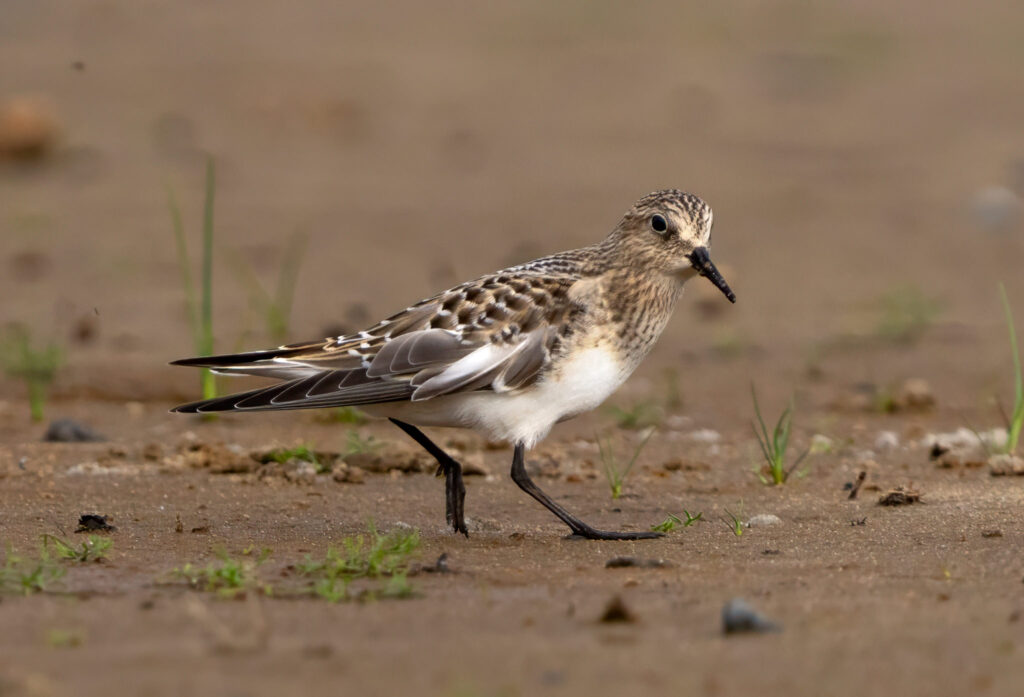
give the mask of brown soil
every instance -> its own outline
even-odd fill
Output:
[[[0,23],[0,95],[39,104],[45,130],[23,109],[17,117],[37,143],[0,162],[0,322],[20,322],[67,345],[47,416],[75,418],[108,437],[104,443],[41,443],[45,425],[30,423],[22,384],[4,378],[0,406],[0,542],[33,553],[43,533],[71,537],[81,514],[108,515],[114,547],[107,562],[74,565],[43,594],[0,596],[0,695],[278,695],[305,692],[380,695],[805,694],[1018,695],[1024,680],[1024,476],[993,476],[978,458],[932,460],[926,434],[1000,423],[992,398],[1012,401],[1011,368],[995,283],[1003,279],[1018,313],[1024,312],[1021,223],[985,224],[971,203],[984,187],[1020,187],[1024,95],[1019,86],[1021,4],[861,3],[849,10],[780,2],[693,9],[592,3],[430,4],[248,3],[153,6],[114,1],[47,9],[47,3],[13,3]],[[693,286],[657,349],[612,402],[660,406],[660,426],[614,501],[600,471],[594,434],[612,434],[621,453],[636,439],[604,410],[561,426],[529,456],[538,483],[587,522],[612,529],[644,529],[672,514],[703,512],[702,521],[652,542],[569,541],[561,524],[507,480],[511,454],[470,434],[434,432],[481,475],[467,477],[468,540],[445,530],[442,483],[410,442],[384,422],[350,428],[303,412],[198,421],[165,413],[173,403],[196,397],[196,376],[164,364],[191,351],[163,184],[175,188],[196,253],[205,151],[218,162],[216,317],[219,350],[269,345],[231,259],[249,263],[272,288],[289,233],[310,235],[289,338],[299,340],[373,320],[460,279],[601,237],[635,197],[666,185],[695,190],[716,207],[715,258],[740,298],[735,308]],[[267,584],[285,583],[289,566],[365,529],[370,519],[385,531],[404,523],[421,531],[420,564],[431,565],[445,552],[451,573],[417,573],[412,599],[330,604],[316,597],[248,596],[229,602],[166,580],[171,569],[252,547],[274,550],[259,572]],[[794,458],[822,433],[835,445],[778,488],[758,481],[750,383],[771,418],[795,394]],[[305,442],[326,453],[345,452],[351,428],[382,444],[372,457],[327,459],[332,473],[254,459],[251,454]],[[720,610],[738,596],[782,630],[774,633],[724,635]],[[883,330],[885,311],[913,304],[916,288],[939,312],[908,313]],[[780,522],[730,531],[729,511],[744,520],[770,513]],[[881,506],[878,500],[899,489],[914,505]],[[616,597],[624,621],[600,622]],[[856,499],[847,489],[867,472]],[[605,566],[626,555],[638,564]]]

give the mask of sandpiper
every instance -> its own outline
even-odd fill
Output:
[[[589,247],[562,252],[489,274],[429,297],[361,332],[262,351],[178,360],[175,364],[210,368],[221,374],[262,376],[281,380],[271,386],[176,407],[176,412],[256,411],[357,406],[372,414],[386,416],[438,460],[438,474],[446,477],[446,521],[457,532],[466,533],[462,466],[427,437],[418,427],[468,427],[514,447],[511,477],[516,484],[569,526],[573,535],[591,539],[637,539],[657,537],[659,533],[602,531],[583,523],[544,493],[526,474],[524,456],[555,424],[597,407],[626,380],[651,349],[668,322],[685,282],[697,274],[708,279],[733,303],[735,296],[708,256],[713,210],[698,196],[672,189],[648,194],[633,205],[606,239]]]

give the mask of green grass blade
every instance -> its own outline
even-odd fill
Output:
[[[1022,376],[1021,364],[1015,327],[1012,312],[1004,284],[1000,283],[1000,292],[1009,336],[1014,368],[1015,402],[1009,426],[1006,447],[1006,452],[1011,454],[1016,451],[1024,419],[1024,382]]]
[[[772,442],[769,436],[766,426],[759,408],[759,404],[756,395],[756,390],[752,382],[751,387],[751,392],[756,416],[761,432],[761,436],[759,436],[759,440],[763,439],[764,444],[766,445]]]
[[[202,350],[196,294],[192,277],[181,211],[171,187],[167,184],[166,188],[168,204],[176,246],[178,263],[182,278],[182,283],[186,299],[186,306],[189,322],[197,352]]]
[[[768,444],[763,440],[761,435],[758,431],[756,426],[752,421],[751,426],[761,450],[762,453],[766,461],[770,464],[771,462],[771,456],[768,448]]]
[[[776,425],[774,433],[774,454],[780,464],[788,447],[788,443],[791,431],[792,415],[792,401],[782,413]]]
[[[212,277],[214,209],[215,195],[215,178],[214,165],[212,157],[207,160],[203,228],[202,285],[201,326],[202,333],[203,351],[202,355],[211,355],[213,346],[212,323]]]
[[[200,319],[201,327],[201,340],[200,355],[208,356],[213,354],[212,301],[214,213],[215,191],[215,175],[214,162],[212,156],[207,159],[203,228],[202,283],[201,314]],[[213,374],[205,368],[202,373],[202,390],[204,399],[216,398],[216,385]]]
[[[622,474],[622,481],[629,474],[640,453],[653,435],[656,429],[652,427],[648,429],[647,434],[637,446],[627,466]]]

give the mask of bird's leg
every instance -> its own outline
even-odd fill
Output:
[[[420,445],[438,462],[437,476],[445,475],[446,503],[446,520],[456,533],[461,533],[468,537],[464,516],[464,507],[465,489],[463,481],[461,464],[449,455],[429,439],[421,430],[414,426],[390,417],[389,420],[400,428]]]
[[[581,521],[555,502],[536,485],[527,474],[525,466],[525,446],[520,443],[515,446],[514,455],[511,471],[511,478],[520,488],[543,505],[566,524],[571,530],[573,535],[587,539],[602,540],[625,540],[648,539],[662,537],[661,533],[653,532],[615,532],[598,530]]]

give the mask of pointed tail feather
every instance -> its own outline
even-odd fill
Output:
[[[178,406],[170,411],[181,413],[204,413],[224,411],[271,411],[365,405],[377,403],[408,400],[414,389],[403,381],[369,380],[364,376],[352,376],[349,371],[328,371],[280,383],[270,386]],[[337,388],[332,391],[324,391],[326,386],[333,378]]]
[[[238,367],[258,362],[271,360],[277,358],[284,358],[301,352],[296,349],[279,348],[275,349],[221,355],[193,357],[171,361],[171,365],[212,368],[210,369]]]

